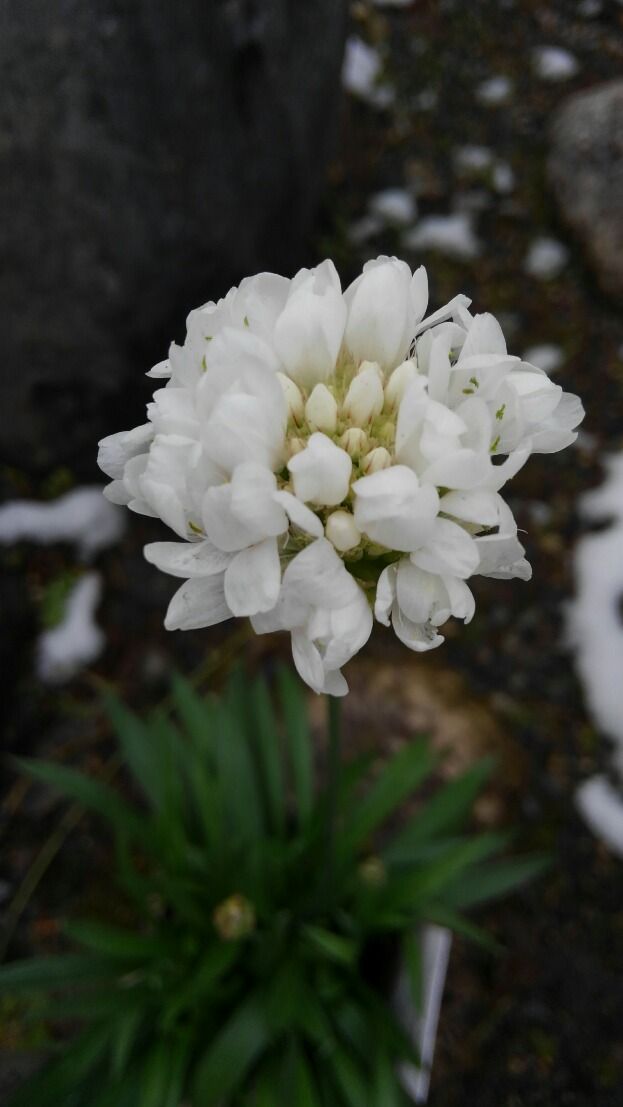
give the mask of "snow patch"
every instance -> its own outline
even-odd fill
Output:
[[[388,188],[372,196],[369,202],[369,210],[372,217],[376,217],[385,223],[404,226],[413,223],[417,216],[417,207],[415,199],[406,189],[398,188]]]
[[[95,486],[75,489],[51,502],[20,500],[10,502],[0,507],[0,545],[11,545],[23,540],[45,545],[61,542],[75,543],[81,557],[89,561],[101,550],[117,542],[123,534],[125,524],[123,512],[104,498],[101,487]]]
[[[614,769],[623,779],[623,623],[620,606],[623,589],[623,455],[607,459],[607,479],[600,488],[583,496],[580,502],[580,512],[586,518],[597,522],[611,517],[612,523],[607,529],[583,536],[577,544],[574,557],[576,594],[567,611],[567,638],[575,649],[576,666],[582,683],[588,708],[598,727],[615,742]],[[589,823],[623,856],[623,790],[620,795],[604,779],[597,777],[585,783],[577,793],[577,804]]]
[[[409,250],[433,250],[459,260],[471,260],[480,255],[480,245],[474,230],[472,217],[467,211],[445,215],[433,215],[422,218],[403,238],[403,245]]]
[[[542,344],[533,346],[525,350],[523,354],[523,360],[543,370],[548,373],[552,373],[558,370],[564,362],[564,354],[560,346],[553,344]]]
[[[514,190],[516,182],[515,174],[511,166],[506,162],[500,161],[493,167],[492,178],[493,188],[500,194],[508,194]]]
[[[344,88],[353,95],[378,108],[387,108],[394,102],[394,89],[382,79],[383,63],[378,50],[366,43],[356,35],[350,35],[346,42],[342,73],[342,83]]]
[[[567,263],[569,255],[567,248],[559,241],[550,237],[543,236],[536,239],[532,242],[524,262],[524,271],[529,275],[540,280],[549,280],[557,277]]]
[[[493,153],[488,147],[472,144],[468,144],[455,149],[453,157],[456,168],[465,172],[482,172],[488,170],[491,166],[493,162]]]
[[[95,621],[95,612],[101,596],[102,584],[100,574],[92,571],[83,575],[74,586],[67,599],[62,620],[58,625],[42,633],[37,641],[36,669],[38,677],[46,683],[54,684],[62,683],[72,678],[77,672],[97,659],[105,646],[105,636]]]
[[[532,53],[532,62],[534,70],[537,76],[544,80],[555,82],[570,79],[578,73],[580,67],[578,61],[569,51],[557,46],[541,46],[534,49]]]
[[[506,103],[510,99],[512,92],[512,82],[506,75],[495,75],[481,82],[476,91],[476,98],[482,104],[488,106],[495,106]]]

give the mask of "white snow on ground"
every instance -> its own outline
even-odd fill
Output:
[[[403,245],[409,250],[433,250],[459,260],[470,260],[480,255],[480,245],[474,230],[472,217],[467,211],[445,215],[432,215],[422,218],[403,238]]]
[[[83,668],[98,658],[105,645],[105,636],[95,622],[95,612],[101,596],[102,586],[100,574],[92,571],[80,578],[73,588],[67,600],[62,621],[56,626],[41,633],[37,643],[36,668],[38,677],[46,683],[55,684],[67,681]]]
[[[607,460],[607,479],[600,488],[581,497],[580,510],[584,518],[595,521],[613,520],[606,529],[583,536],[577,544],[574,559],[576,594],[567,614],[567,636],[575,649],[576,665],[583,687],[588,708],[598,727],[615,742],[614,768],[623,782],[623,619],[620,606],[623,593],[623,454]],[[609,845],[623,856],[623,787],[620,794],[603,778],[596,777],[580,786],[577,797],[578,806],[591,826]]]
[[[493,162],[493,153],[488,147],[470,144],[455,148],[453,156],[454,164],[458,170],[468,172],[483,172],[490,168]]]
[[[482,104],[488,106],[495,106],[506,103],[510,99],[512,92],[512,83],[508,77],[504,75],[495,75],[483,81],[476,89],[476,98]]]
[[[394,89],[382,79],[382,60],[378,50],[364,42],[359,36],[352,35],[347,39],[342,71],[342,83],[344,88],[353,95],[378,108],[387,108],[394,102]]]
[[[534,48],[532,55],[532,65],[537,76],[545,80],[555,82],[569,79],[577,74],[580,68],[577,60],[569,51],[557,46],[544,46]]]
[[[559,369],[564,362],[564,353],[559,345],[545,343],[533,346],[525,350],[522,356],[524,360],[548,373],[552,373]]]
[[[118,541],[124,530],[124,513],[104,498],[101,487],[94,486],[75,489],[51,502],[15,500],[0,507],[0,545],[10,545],[23,540],[47,545],[59,542],[68,542],[76,545],[81,557],[88,561],[100,551]]]
[[[384,225],[382,220],[374,216],[366,215],[351,224],[348,228],[347,233],[349,241],[355,245],[360,245],[366,242],[370,238],[377,234],[382,230]]]
[[[507,162],[500,161],[493,167],[492,178],[493,186],[498,193],[503,194],[507,194],[513,191],[515,187],[516,181],[514,172],[512,168]]]
[[[550,237],[543,236],[534,240],[530,246],[524,262],[524,269],[527,274],[537,279],[544,280],[554,279],[560,273],[567,263],[569,254],[564,244]]]
[[[385,223],[404,226],[413,223],[417,216],[417,204],[411,193],[402,188],[388,188],[372,196],[368,204],[371,217],[377,217]]]

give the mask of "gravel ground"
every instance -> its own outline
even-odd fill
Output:
[[[560,456],[535,458],[514,482],[512,503],[535,571],[532,583],[482,581],[477,589],[478,613],[469,628],[451,628],[446,645],[433,658],[408,658],[381,632],[366,652],[380,683],[371,681],[366,659],[351,666],[355,692],[346,708],[348,741],[390,743],[393,736],[421,726],[433,731],[465,761],[492,747],[501,758],[492,807],[478,814],[517,825],[518,848],[551,849],[554,863],[547,879],[482,916],[505,950],[498,958],[454,942],[430,1099],[431,1107],[616,1107],[623,1102],[623,867],[590,834],[573,810],[575,786],[606,762],[607,746],[587,717],[564,638],[564,605],[572,593],[571,554],[578,533],[577,496],[601,480],[600,458],[623,443],[623,323],[618,307],[598,294],[593,276],[559,221],[545,184],[548,123],[557,104],[570,92],[623,74],[623,8],[617,3],[458,3],[423,1],[399,10],[352,4],[351,31],[379,51],[391,103],[380,108],[347,96],[338,151],[311,259],[331,253],[347,280],[367,257],[392,251],[428,264],[434,303],[464,290],[476,308],[498,314],[514,353],[544,344],[557,350],[556,380],[583,397],[588,413],[580,443]],[[169,636],[161,626],[171,582],[142,563],[141,546],[162,533],[150,520],[131,517],[124,541],[98,558],[106,595],[98,615],[108,646],[96,668],[61,687],[44,687],[33,679],[33,644],[64,579],[77,571],[71,548],[23,545],[0,551],[4,577],[2,595],[14,632],[4,646],[6,745],[13,752],[52,755],[98,769],[111,753],[110,735],[99,711],[97,677],[107,678],[138,708],[164,696],[172,667],[188,673],[202,666],[213,683],[242,649],[251,665],[269,665],[288,648],[282,641],[248,639],[239,627]],[[106,900],[106,851],[91,826],[64,827],[58,805],[9,777],[2,810],[6,844],[0,885],[12,953],[58,945],[58,920],[76,904],[94,906]],[[410,225],[363,226],[372,196],[388,188],[406,190],[417,200],[420,217],[460,213],[480,251],[473,257],[407,248]],[[71,470],[55,471],[42,483],[14,469],[0,472],[3,494],[52,498],[75,483]],[[563,80],[539,76],[538,47],[557,46],[577,63]],[[0,1012],[0,1045],[37,1047],[13,1010]],[[541,238],[563,244],[555,275],[535,277],[534,244]],[[18,891],[40,849],[61,848],[20,906]]]

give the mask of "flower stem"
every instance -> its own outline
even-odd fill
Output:
[[[340,784],[341,770],[341,700],[337,697],[329,695],[327,701],[328,747],[327,770],[327,856],[329,881],[332,885],[335,865],[335,838],[337,807]]]

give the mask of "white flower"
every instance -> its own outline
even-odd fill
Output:
[[[199,629],[235,616],[250,616],[257,632],[290,631],[294,661],[303,679],[317,691],[340,695],[348,689],[340,669],[367,641],[374,618],[391,625],[402,642],[418,652],[442,643],[440,629],[448,618],[472,619],[475,601],[466,581],[477,575],[529,579],[531,573],[512,513],[499,493],[533,452],[554,452],[574,441],[583,413],[581,403],[534,366],[508,353],[500,326],[491,314],[472,315],[462,294],[425,318],[429,283],[422,267],[414,273],[396,257],[371,260],[344,295],[332,262],[299,273],[291,281],[271,273],[249,278],[217,303],[210,302],[188,315],[186,340],[148,373],[159,382],[143,425],[100,442],[99,464],[112,479],[104,493],[114,502],[164,521],[179,540],[150,543],[144,550],[147,561],[182,581],[165,614],[168,629]]]
[[[334,506],[342,502],[347,496],[352,468],[352,462],[349,455],[322,433],[315,433],[310,436],[307,447],[288,462],[288,468],[292,476],[296,496],[304,502],[310,502],[317,506]]]

